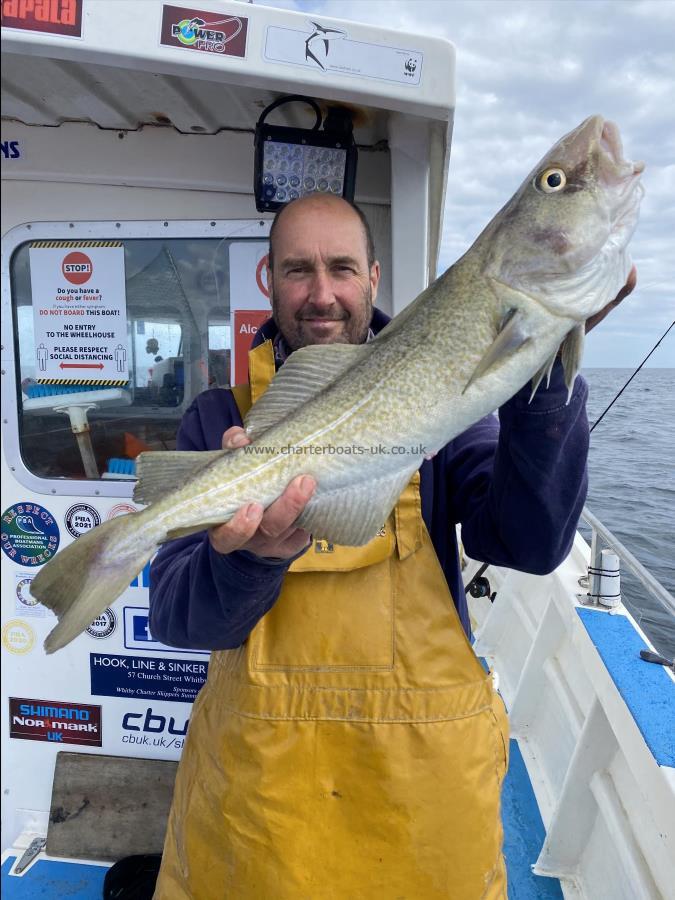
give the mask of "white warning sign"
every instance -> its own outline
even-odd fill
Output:
[[[128,381],[128,357],[124,257],[124,249],[120,241],[64,242],[45,241],[32,244],[29,250],[34,321],[36,381],[43,384],[66,384],[71,382],[112,385],[125,385]]]

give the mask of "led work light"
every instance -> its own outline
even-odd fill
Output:
[[[323,121],[321,111],[315,100],[298,94],[277,99],[263,111],[256,126],[254,184],[256,208],[259,212],[276,211],[287,202],[315,192],[327,193],[353,200],[355,183],[357,152],[353,136],[353,125],[350,111],[340,107],[331,107]],[[303,101],[313,108],[317,118],[313,129],[267,125],[264,120],[267,114],[283,103]]]

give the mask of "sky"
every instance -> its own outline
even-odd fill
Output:
[[[597,113],[619,124],[626,157],[647,163],[642,179],[646,191],[630,252],[638,269],[638,285],[633,294],[587,337],[584,367],[637,367],[675,317],[675,15],[675,0],[403,0],[253,0],[258,4],[372,24],[412,34],[426,34],[449,39],[455,46],[457,100],[439,267],[441,271],[457,260],[516,189],[533,166],[560,137],[590,115]],[[675,367],[675,327],[647,363],[656,367]]]

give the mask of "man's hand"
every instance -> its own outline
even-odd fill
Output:
[[[295,527],[294,523],[302,512],[316,490],[316,481],[310,476],[299,476],[291,481],[280,497],[264,510],[261,504],[251,503],[239,509],[232,519],[226,524],[209,529],[209,541],[218,553],[225,554],[242,549],[263,557],[286,559],[293,557],[310,543],[310,535],[305,530]],[[243,428],[235,426],[224,432],[222,443],[223,449],[235,449],[247,445],[250,441]]]
[[[634,265],[630,272],[625,285],[620,291],[615,299],[605,307],[586,321],[585,328],[586,334],[604,319],[612,309],[619,305],[635,288],[637,281],[637,271]]]

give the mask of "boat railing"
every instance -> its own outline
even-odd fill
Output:
[[[603,568],[602,557],[602,549],[609,549],[616,553],[624,566],[636,577],[663,609],[675,617],[675,597],[654,577],[610,530],[585,506],[580,518],[589,525],[592,533],[589,572],[587,580],[588,592],[588,605],[598,605],[600,594],[600,581]]]

